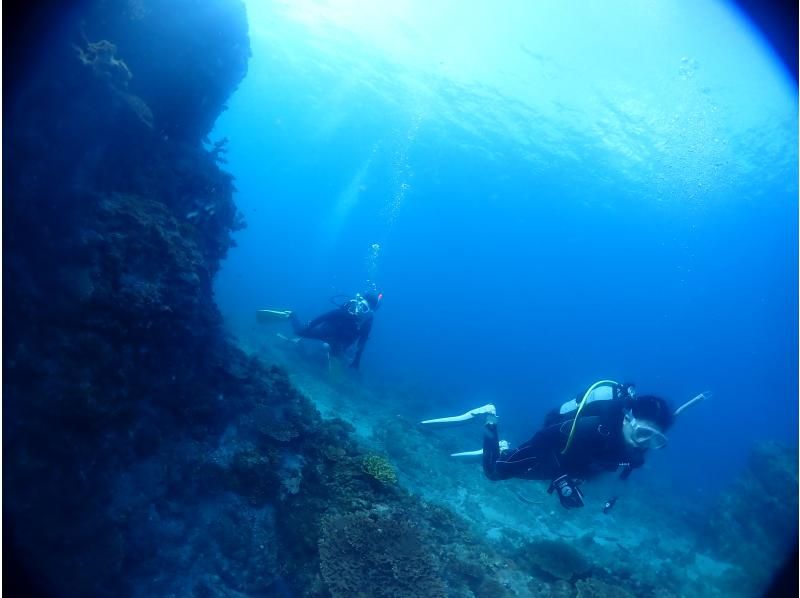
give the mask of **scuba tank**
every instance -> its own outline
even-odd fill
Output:
[[[601,380],[591,385],[586,391],[580,401],[575,400],[574,409],[570,402],[562,406],[562,414],[566,408],[568,412],[574,410],[575,414],[567,440],[566,445],[560,454],[566,454],[572,443],[577,423],[583,409],[587,403],[591,401],[590,397],[595,390],[601,387],[610,387],[612,390],[611,397],[616,398],[623,398],[627,400],[632,400],[635,396],[635,391],[632,384],[623,384],[610,380]]]

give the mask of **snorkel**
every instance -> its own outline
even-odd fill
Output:
[[[683,411],[705,399],[709,399],[714,395],[709,391],[704,391],[694,397],[677,408],[674,412],[674,416],[680,415]]]

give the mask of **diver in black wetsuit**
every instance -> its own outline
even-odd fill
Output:
[[[485,414],[486,420],[482,450],[454,453],[454,458],[481,456],[485,475],[491,480],[515,478],[550,481],[549,493],[557,492],[561,505],[568,509],[585,506],[578,480],[587,480],[601,473],[621,469],[620,477],[625,480],[635,468],[642,467],[647,449],[662,449],[667,443],[665,433],[671,426],[675,417],[687,408],[710,396],[710,392],[700,393],[673,413],[666,401],[654,396],[635,397],[633,385],[604,380],[591,385],[586,391],[547,414],[543,427],[528,441],[514,450],[498,438],[496,410],[492,403],[457,416],[426,420],[422,424],[451,424],[467,422]],[[608,512],[616,498],[606,503],[604,512]]]
[[[632,385],[611,383],[607,385],[593,385],[589,390],[547,414],[543,428],[534,435],[532,439],[515,449],[500,450],[495,416],[489,413],[485,427],[483,450],[483,466],[485,475],[492,480],[518,478],[551,481],[548,493],[556,491],[563,507],[572,508],[583,507],[583,496],[576,480],[587,480],[603,472],[612,472],[621,468],[620,478],[625,480],[635,468],[642,467],[646,450],[663,448],[667,441],[664,433],[673,424],[674,416],[666,401],[653,395],[634,398]]]
[[[383,295],[375,292],[367,292],[362,295],[358,294],[337,308],[319,316],[307,324],[302,324],[295,312],[289,312],[288,318],[296,335],[302,338],[320,340],[327,344],[332,355],[341,356],[355,343],[357,343],[355,355],[349,366],[358,370],[360,363],[360,359],[372,328],[374,313],[379,307]]]

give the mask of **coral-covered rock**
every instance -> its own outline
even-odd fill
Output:
[[[240,0],[95,0],[83,3],[43,53],[35,69],[4,103],[5,131],[4,216],[14,225],[4,230],[4,484],[7,545],[33,565],[37,578],[50,580],[57,595],[205,596],[336,595],[439,596],[501,591],[503,583],[492,575],[500,558],[449,511],[427,505],[402,489],[389,462],[359,445],[349,424],[341,420],[323,421],[313,404],[293,387],[286,372],[244,354],[227,336],[213,298],[212,280],[232,241],[230,233],[243,225],[233,201],[233,177],[222,169],[225,140],[207,143],[203,140],[246,70],[249,48],[245,10]],[[394,430],[399,443],[404,426]]]
[[[402,512],[384,511],[362,511],[356,513],[326,517],[322,523],[322,532],[319,543],[320,568],[328,589],[335,598],[362,596],[401,598],[420,598],[444,596],[444,586],[438,576],[436,558],[431,552],[422,533]]]
[[[247,498],[248,502],[255,506],[261,506],[265,504],[277,494],[280,483],[275,472],[275,465],[270,458],[255,451],[242,450],[236,453],[233,458],[230,470],[230,484],[232,489],[239,494]]]
[[[84,48],[77,45],[76,49],[79,59],[83,64],[92,69],[96,76],[106,79],[111,84],[126,88],[132,76],[130,70],[124,62],[116,57],[117,47],[106,39],[91,43],[87,40]]]
[[[252,511],[244,509],[232,508],[218,511],[211,523],[210,535],[213,539],[214,549],[218,551],[216,561],[216,572],[228,587],[252,596],[266,593],[276,579],[278,569],[275,530],[272,513],[269,509]]]
[[[201,459],[253,400],[280,402],[284,395],[271,396],[270,371],[253,365],[226,340],[212,292],[211,280],[231,242],[231,231],[241,225],[234,206],[232,177],[219,168],[219,152],[204,148],[201,140],[245,71],[249,47],[244,9],[240,1],[139,3],[153,18],[133,18],[128,1],[88,1],[62,22],[64,33],[45,41],[35,71],[20,79],[4,107],[4,146],[14,148],[4,156],[4,214],[13,223],[4,236],[5,324],[3,365],[4,415],[4,479],[6,486],[7,539],[61,595],[128,595],[154,581],[153,562],[185,572],[187,546],[202,545],[208,537],[177,538],[172,530],[186,527],[181,518],[168,513],[174,503],[201,521],[206,501],[220,501],[228,479],[222,467],[210,466]],[[175,574],[168,589],[151,587],[152,594],[189,593]],[[303,408],[294,400],[284,419],[293,420]],[[169,57],[155,61],[151,52],[161,48]],[[163,11],[175,11],[181,18],[167,19]],[[198,84],[208,85],[208,97],[198,92]],[[174,69],[170,78],[161,78],[166,67]],[[274,565],[261,566],[267,579]],[[244,381],[233,374],[244,369]],[[167,106],[174,99],[181,110]],[[193,73],[190,81],[177,74]]]
[[[146,0],[106,0],[96,3],[90,10],[83,29],[86,38],[94,40],[109,40],[116,48],[115,57],[125,62],[131,74],[129,87],[132,93],[144,99],[154,112],[156,128],[169,137],[198,143],[209,132],[230,94],[246,74],[250,54],[246,13],[241,0],[172,0],[168,2],[154,2]]]

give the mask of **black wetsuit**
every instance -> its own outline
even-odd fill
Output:
[[[603,472],[614,471],[622,466],[621,478],[627,478],[631,471],[644,463],[644,451],[629,446],[623,438],[622,429],[625,408],[629,405],[628,400],[618,397],[615,392],[615,398],[587,403],[578,419],[570,448],[563,454],[575,415],[575,410],[562,415],[557,409],[547,414],[544,427],[533,438],[516,449],[500,452],[496,424],[487,424],[484,438],[483,455],[484,474],[491,480],[514,478],[541,480],[554,480],[564,475],[574,479],[589,479]]]
[[[318,340],[328,343],[332,355],[341,356],[352,345],[357,342],[356,354],[351,364],[353,368],[358,368],[363,350],[372,328],[373,314],[372,310],[361,313],[354,313],[345,306],[324,313],[304,326],[293,313],[290,319],[294,332],[299,337]]]

